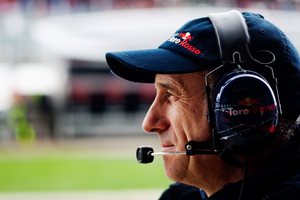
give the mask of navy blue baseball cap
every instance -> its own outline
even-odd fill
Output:
[[[135,82],[150,83],[154,83],[156,74],[179,74],[214,69],[222,64],[220,57],[219,48],[212,23],[208,17],[204,17],[189,21],[185,24],[172,35],[161,45],[156,49],[138,50],[134,51],[108,52],[105,57],[112,73],[127,80]],[[242,13],[248,27],[248,31],[251,39],[250,50],[250,55],[260,51],[270,51],[275,55],[276,61],[269,65],[274,69],[274,74],[278,81],[278,88],[283,114],[289,118],[296,119],[300,113],[300,60],[299,53],[291,42],[281,30],[258,14],[248,13]],[[269,54],[261,54],[258,60],[270,60]],[[255,61],[245,61],[250,63]]]

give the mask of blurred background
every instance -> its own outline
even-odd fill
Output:
[[[135,160],[135,151],[137,146],[149,144],[159,151],[160,145],[156,135],[145,134],[141,127],[142,121],[155,95],[154,85],[127,82],[111,74],[105,61],[105,52],[115,51],[156,48],[167,39],[188,20],[205,16],[209,13],[227,11],[231,9],[259,13],[283,30],[299,51],[300,47],[300,27],[299,23],[300,0],[294,0],[159,0],[0,0],[0,199],[80,199],[84,198],[92,199],[129,199],[157,199],[162,192],[171,182],[164,176],[162,158],[156,158],[154,164],[140,165]]]

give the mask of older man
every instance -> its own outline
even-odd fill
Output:
[[[163,157],[165,173],[168,178],[187,185],[177,184],[165,192],[160,199],[170,199],[201,198],[198,188],[205,192],[210,199],[300,199],[298,192],[300,188],[300,166],[298,130],[295,122],[300,113],[300,59],[297,51],[287,37],[275,26],[257,14],[230,11],[226,13],[214,14],[188,22],[178,30],[157,49],[107,53],[106,58],[109,66],[114,74],[130,81],[148,83],[154,83],[157,91],[156,97],[143,122],[143,128],[146,132],[157,133],[161,142],[163,152],[187,151],[187,155],[174,154]],[[184,191],[191,191],[190,196]]]

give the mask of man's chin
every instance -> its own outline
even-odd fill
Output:
[[[188,164],[186,163],[187,161],[187,159],[183,159],[183,157],[178,157],[183,155],[172,155],[170,156],[163,156],[164,164],[164,172],[167,178],[173,181],[180,182],[186,177],[187,171],[188,167],[187,169]]]

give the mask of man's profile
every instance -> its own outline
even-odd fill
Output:
[[[114,74],[130,81],[146,83],[154,83],[157,92],[154,100],[146,115],[142,126],[145,131],[151,133],[157,133],[162,146],[162,152],[173,152],[186,151],[188,155],[163,155],[165,173],[168,178],[178,183],[172,186],[162,195],[161,199],[254,199],[300,199],[300,163],[299,130],[296,121],[300,113],[300,60],[298,52],[282,31],[258,14],[230,11],[230,12],[214,14],[187,22],[156,49],[119,52],[111,52],[106,54],[107,63]]]

